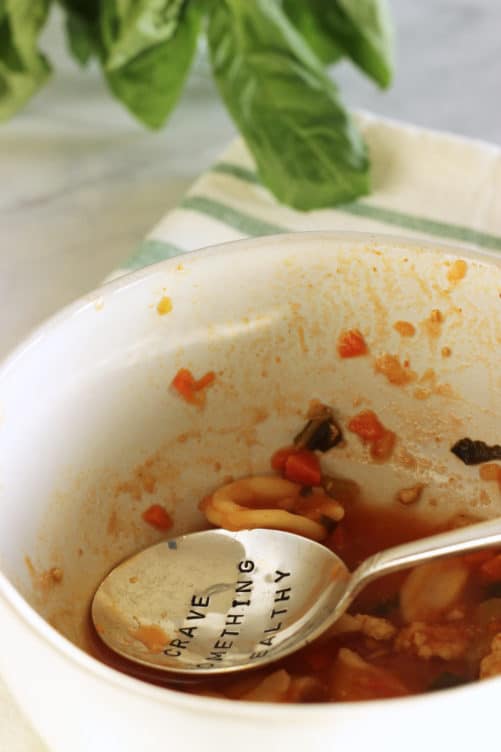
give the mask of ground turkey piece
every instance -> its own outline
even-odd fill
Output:
[[[490,678],[496,676],[501,675],[501,633],[498,633],[491,642],[491,652],[482,659],[480,666],[480,679]]]
[[[333,626],[331,634],[336,635],[355,633],[360,633],[377,641],[383,640],[389,640],[393,638],[398,630],[388,619],[362,614],[350,615],[352,614],[344,614]]]
[[[401,630],[395,641],[395,649],[399,652],[407,653],[426,660],[434,658],[440,658],[447,661],[462,658],[468,648],[472,635],[472,631],[463,625],[449,624],[428,624],[421,622],[414,622]]]

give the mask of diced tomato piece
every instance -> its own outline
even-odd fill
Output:
[[[279,472],[288,480],[308,486],[316,486],[320,485],[321,479],[321,472],[319,460],[313,452],[305,449],[298,449],[294,446],[287,446],[278,450],[272,455],[271,462],[271,466],[275,471]]]
[[[363,410],[352,418],[348,423],[348,429],[359,436],[363,441],[371,443],[381,439],[385,433],[385,429],[373,411],[369,410]]]
[[[195,381],[193,375],[188,369],[182,368],[176,374],[172,382],[173,388],[186,400],[190,402],[195,401],[194,386]]]
[[[348,429],[358,435],[364,443],[370,444],[370,453],[373,459],[380,461],[385,461],[391,456],[396,440],[396,434],[392,431],[384,427],[374,412],[370,410],[363,410],[352,418],[348,423]]]
[[[357,328],[344,332],[338,337],[337,348],[338,354],[343,358],[349,358],[364,355],[367,351],[367,346],[362,334]]]
[[[200,404],[201,400],[197,393],[215,381],[215,375],[213,371],[208,372],[197,381],[191,372],[187,368],[182,368],[175,375],[171,385],[180,395],[184,399],[188,402]]]
[[[271,468],[278,472],[284,473],[287,460],[292,454],[298,451],[294,446],[288,446],[277,450],[271,457]]]
[[[286,479],[307,486],[318,486],[321,482],[321,472],[319,460],[313,452],[306,450],[299,450],[289,455],[285,463],[284,475]]]
[[[497,554],[486,561],[482,564],[479,571],[483,578],[491,582],[497,581],[501,581],[501,554]]]
[[[142,515],[144,521],[160,530],[169,530],[173,525],[173,520],[165,509],[165,508],[158,504],[154,504],[144,511]]]

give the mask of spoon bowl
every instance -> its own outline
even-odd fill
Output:
[[[222,674],[260,667],[298,650],[326,631],[346,610],[365,585],[378,577],[430,560],[495,546],[501,544],[501,519],[495,519],[426,538],[389,549],[368,558],[351,574],[342,560],[325,546],[295,534],[274,530],[258,529],[235,532],[219,529],[190,534],[156,544],[127,559],[110,572],[98,588],[92,603],[92,618],[97,632],[105,644],[118,654],[137,663],[172,673],[197,675]]]
[[[345,564],[328,549],[315,542],[291,533],[262,529],[233,532],[217,529],[187,535],[157,544],[122,562],[105,579],[95,595],[92,606],[92,618],[99,636],[115,652],[138,663],[166,671],[196,674],[225,673],[263,665],[291,652],[307,642],[311,632],[333,612],[345,592],[350,576]]]

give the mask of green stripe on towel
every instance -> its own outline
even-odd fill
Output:
[[[491,250],[501,250],[501,236],[485,233],[465,226],[443,222],[373,205],[359,200],[350,203],[337,206],[334,211],[372,220],[395,227],[406,229],[445,239],[469,243]],[[272,223],[206,196],[188,196],[180,202],[180,208],[190,210],[212,218],[235,229],[239,232],[249,237],[290,232],[290,228]],[[147,239],[139,247],[138,251],[125,265],[129,270],[138,269],[165,259],[174,257],[187,251],[167,241]],[[261,185],[258,175],[249,168],[226,162],[221,162],[214,165],[211,172],[227,175],[254,185]]]
[[[155,239],[146,239],[140,245],[135,254],[123,265],[130,270],[135,270],[156,263],[165,259],[174,257],[187,252],[183,249],[169,242]]]
[[[201,213],[211,217],[237,230],[243,234],[249,236],[255,236],[271,234],[278,234],[291,231],[288,228],[270,223],[248,214],[235,209],[227,205],[213,199],[203,196],[188,196],[181,202],[180,207]]]
[[[447,223],[378,206],[359,201],[355,201],[347,204],[338,205],[333,210],[390,225],[438,237],[477,245],[484,248],[494,250],[501,250],[501,236],[485,233],[465,226]],[[212,171],[221,174],[228,175],[252,184],[261,184],[258,176],[253,170],[230,163],[222,162],[213,166]]]
[[[494,250],[501,250],[501,237],[482,232],[465,226],[450,224],[407,214],[394,210],[374,206],[360,202],[338,206],[338,210],[343,212],[395,226],[438,237],[477,245],[484,248]]]

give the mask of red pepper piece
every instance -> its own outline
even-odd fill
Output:
[[[321,472],[319,460],[315,454],[307,450],[299,450],[289,455],[285,463],[285,467],[284,474],[286,479],[300,484],[306,486],[319,486],[321,482]]]
[[[191,372],[185,368],[181,368],[176,374],[172,382],[172,386],[180,395],[184,399],[188,402],[200,404],[203,400],[203,395],[196,395],[203,389],[213,383],[215,379],[215,375],[213,371],[208,372],[197,381]]]
[[[285,471],[286,462],[290,456],[298,451],[294,446],[288,446],[277,450],[271,457],[271,465],[272,469],[278,472],[283,474]]]
[[[360,356],[367,353],[367,346],[362,334],[358,329],[353,329],[340,334],[337,344],[337,351],[341,358],[350,358]]]
[[[173,525],[173,520],[165,509],[165,508],[155,503],[143,512],[142,516],[145,522],[160,530],[169,530]]]
[[[348,429],[356,434],[366,443],[372,443],[381,439],[385,433],[385,429],[373,411],[369,410],[363,410],[352,418],[348,424]]]

